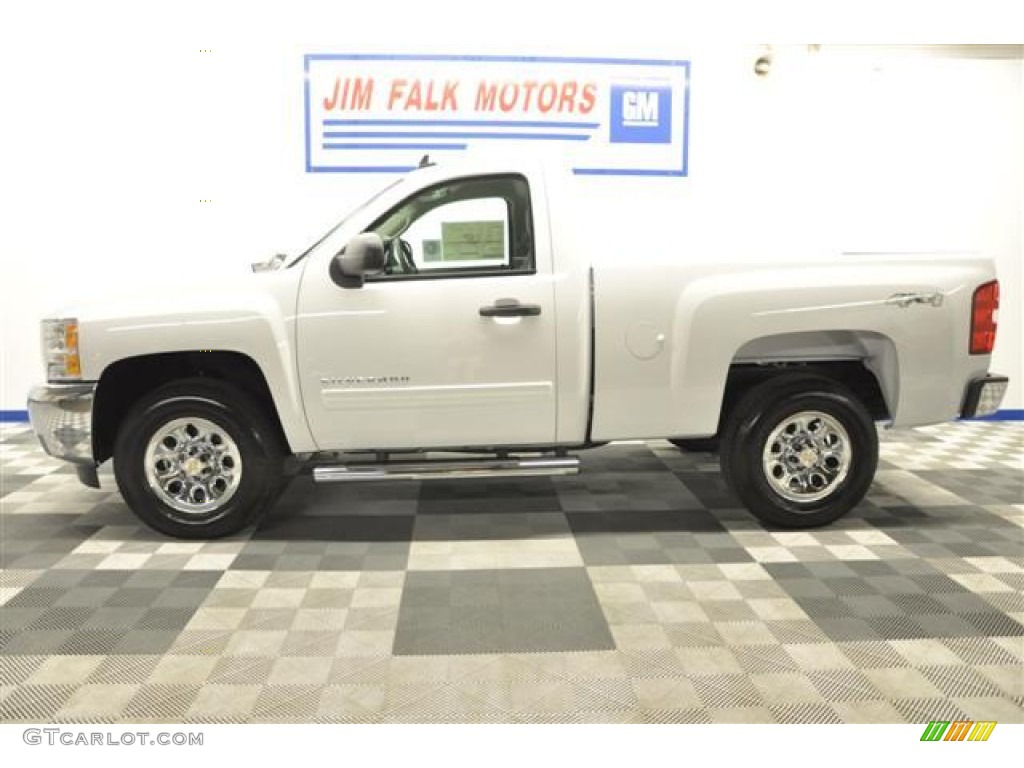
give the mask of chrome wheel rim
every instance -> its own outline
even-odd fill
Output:
[[[179,418],[168,422],[155,431],[147,446],[144,458],[145,476],[152,491],[165,504],[179,512],[191,515],[205,515],[223,506],[237,491],[242,475],[242,463],[238,447],[228,432],[214,422],[200,418]]]
[[[818,501],[832,494],[848,475],[852,460],[852,447],[848,433],[841,423],[829,414],[817,411],[804,411],[788,416],[775,427],[766,440],[763,450],[763,470],[768,483],[775,492],[789,501],[805,503]]]

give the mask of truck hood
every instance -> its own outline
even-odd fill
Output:
[[[219,350],[245,354],[262,365],[284,365],[279,359],[293,342],[296,297],[302,268],[253,273],[250,269],[239,269],[223,274],[204,273],[201,280],[138,280],[128,288],[86,301],[68,303],[51,317],[77,318],[79,322],[79,342],[83,380],[98,380],[107,366],[120,360],[145,355],[188,351]]]
[[[47,317],[77,318],[82,325],[132,319],[176,319],[181,322],[240,313],[278,311],[293,307],[301,269],[272,270],[257,272],[234,265],[206,272],[199,278],[139,276],[119,288],[92,295],[86,299],[64,302]]]

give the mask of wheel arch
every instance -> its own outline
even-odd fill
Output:
[[[865,406],[875,421],[890,422],[895,418],[899,386],[899,370],[895,346],[889,338],[876,333],[849,331],[822,331],[769,335],[752,340],[739,348],[729,363],[718,404],[718,416],[713,435],[719,435],[731,411],[749,390],[775,377],[792,374],[805,374],[829,379],[851,390]]]
[[[136,403],[144,396],[158,387],[173,381],[196,377],[218,380],[232,384],[247,394],[265,411],[274,427],[281,445],[290,453],[290,445],[269,386],[261,368],[251,357],[239,352],[222,350],[210,350],[146,354],[118,360],[105,368],[98,382],[93,409],[93,448],[95,460],[99,463],[111,457],[120,425]]]
[[[747,342],[737,350],[730,364],[720,409],[719,426],[723,424],[730,410],[745,393],[762,382],[780,375],[802,373],[830,379],[852,391],[876,421],[890,421],[895,417],[899,388],[899,368],[896,347],[889,337],[870,331],[832,330],[766,335]]]
[[[790,374],[800,373],[828,380],[849,389],[863,404],[875,421],[888,421],[891,417],[877,378],[860,360],[824,360],[811,362],[780,362],[769,365],[749,364],[734,364],[730,369],[724,392],[717,434],[721,431],[731,412],[747,392],[764,382]]]

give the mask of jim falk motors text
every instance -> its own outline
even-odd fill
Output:
[[[472,110],[478,112],[534,112],[559,114],[584,115],[590,114],[595,105],[598,87],[595,83],[571,79],[521,80],[481,80],[468,83],[454,79],[418,79],[394,78],[383,80],[373,77],[336,77],[321,101],[324,111],[355,112],[385,111],[394,112],[454,112]]]

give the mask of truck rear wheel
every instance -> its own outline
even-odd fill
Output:
[[[242,391],[222,381],[207,379],[190,379],[163,386],[142,399],[123,421],[114,446],[114,467],[117,484],[128,506],[151,528],[174,537],[190,539],[209,539],[231,535],[253,522],[273,504],[283,483],[282,452],[273,426],[260,407]]]
[[[839,383],[820,377],[795,375],[778,377],[758,385],[745,395],[728,417],[721,453],[723,475],[743,503],[757,517],[768,524],[791,528],[823,526],[841,517],[863,499],[874,477],[878,458],[878,437],[872,418],[857,397]]]

